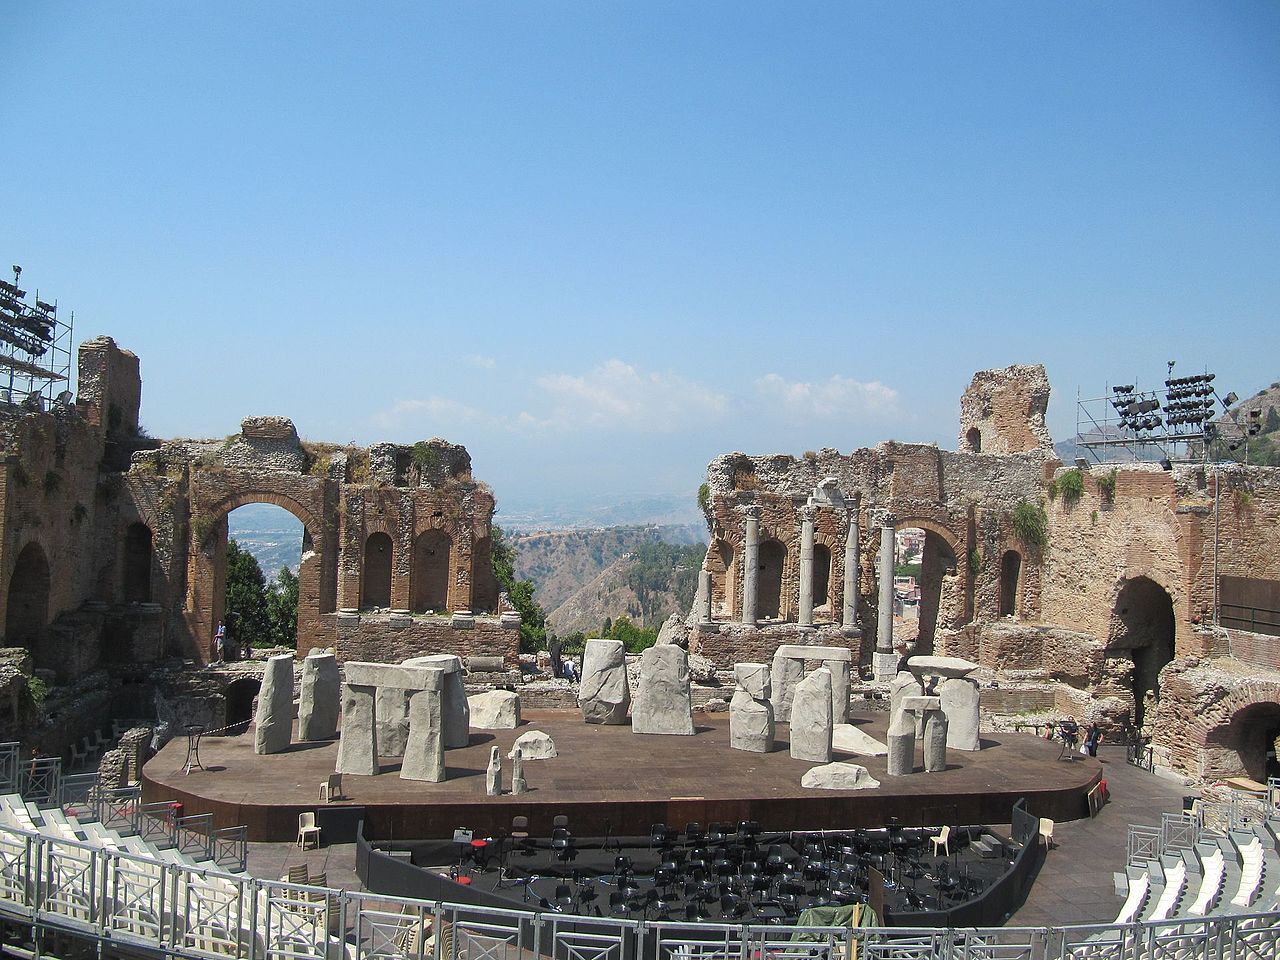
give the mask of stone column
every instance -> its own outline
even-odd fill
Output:
[[[709,624],[712,620],[712,584],[710,571],[703,569],[699,571],[698,597],[698,622],[704,624]]]
[[[753,506],[744,508],[744,545],[743,549],[744,561],[742,609],[742,623],[754,626],[757,621],[758,581],[758,557],[760,508]]]
[[[798,624],[802,626],[811,626],[813,622],[813,575],[815,524],[815,510],[813,506],[807,505],[801,508],[802,525],[799,564],[799,601]]]
[[[842,626],[844,634],[849,635],[858,630],[858,596],[860,576],[860,524],[857,504],[850,507],[844,559],[844,582]]]
[[[893,623],[895,547],[895,519],[890,513],[882,517],[878,601],[878,625],[876,649],[873,664],[875,678],[881,681],[890,679],[896,674],[897,658],[893,650]]]

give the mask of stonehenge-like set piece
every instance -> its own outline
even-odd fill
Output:
[[[298,714],[298,727],[299,739],[304,742],[330,740],[337,734],[341,693],[341,679],[336,656],[332,651],[323,651],[316,649],[304,658]]]
[[[773,657],[771,672],[773,691],[771,699],[775,722],[789,722],[794,689],[804,675],[805,661],[819,661],[831,674],[832,717],[835,724],[847,723],[852,661],[852,650],[842,647],[785,644],[778,647]]]
[[[790,753],[793,758],[826,764],[830,762],[832,749],[832,717],[831,696],[832,674],[822,666],[796,685],[791,710],[790,737]]]
[[[979,665],[961,658],[934,656],[915,656],[908,660],[907,665],[922,693],[939,697],[948,728],[947,746],[954,749],[974,751],[981,749],[980,732],[980,691],[977,682],[969,676]]]
[[[736,688],[729,705],[730,723],[730,746],[735,749],[753,752],[768,753],[773,749],[775,736],[775,724],[772,706],[770,702],[771,682],[770,669],[768,665],[756,663],[739,663],[734,666]]]
[[[471,727],[484,730],[501,729],[515,729],[520,724],[520,700],[517,693],[507,690],[498,689],[468,697]]]
[[[631,698],[627,678],[624,646],[620,640],[588,639],[584,648],[579,695],[580,708],[585,722],[596,724],[625,724],[631,703]]]
[[[904,775],[914,772],[915,743],[917,725],[922,726],[924,731],[924,768],[926,772],[938,772],[946,769],[947,721],[938,696],[913,696],[903,696],[899,712],[891,719],[889,734],[888,774],[894,776]]]
[[[640,678],[632,713],[632,732],[639,734],[674,735],[694,735],[688,657],[686,650],[675,645],[652,646],[642,653],[640,663]]]
[[[280,654],[267,660],[260,690],[255,719],[255,753],[260,754],[270,754],[282,752],[290,746],[292,734],[293,704],[293,671],[294,657],[290,654]]]
[[[405,666],[434,668],[442,671],[444,675],[443,696],[444,745],[447,750],[469,745],[470,711],[465,689],[462,663],[461,658],[455,655],[432,655],[414,658],[404,661]]]
[[[377,692],[384,687],[407,692],[408,706],[401,778],[439,782],[445,780],[443,698],[446,673],[440,668],[354,662],[345,664],[346,677],[343,693],[343,720],[336,772],[355,775],[376,775],[378,768],[378,743]]]

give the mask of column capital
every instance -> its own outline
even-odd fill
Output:
[[[737,508],[745,521],[760,520],[762,511],[760,506],[755,504],[748,504]]]
[[[896,514],[889,510],[883,510],[878,513],[875,521],[879,527],[896,528],[897,518]]]
[[[802,522],[814,523],[818,509],[812,502],[799,508],[798,512]]]

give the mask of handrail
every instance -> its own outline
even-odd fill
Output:
[[[1068,925],[1040,928],[851,928],[664,922],[574,916],[541,910],[523,911],[311,887],[174,864],[0,824],[0,917],[32,927],[37,944],[48,929],[104,944],[128,942],[146,944],[171,956],[237,955],[254,960],[285,955],[323,959],[345,953],[357,960],[398,957],[430,960],[511,955],[568,957],[589,955],[607,960],[653,957],[657,960],[752,960],[763,956],[834,960],[856,957],[872,960],[988,960],[1028,956],[1069,960],[1093,956],[1113,960],[1190,956],[1205,960],[1232,960],[1275,955],[1280,948],[1280,912],[1189,918],[1123,925]],[[427,931],[435,931],[434,948],[423,949]]]

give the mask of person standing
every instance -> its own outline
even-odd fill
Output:
[[[220,621],[216,631],[214,640],[215,654],[215,663],[222,663],[224,659],[226,632],[225,623]]]

